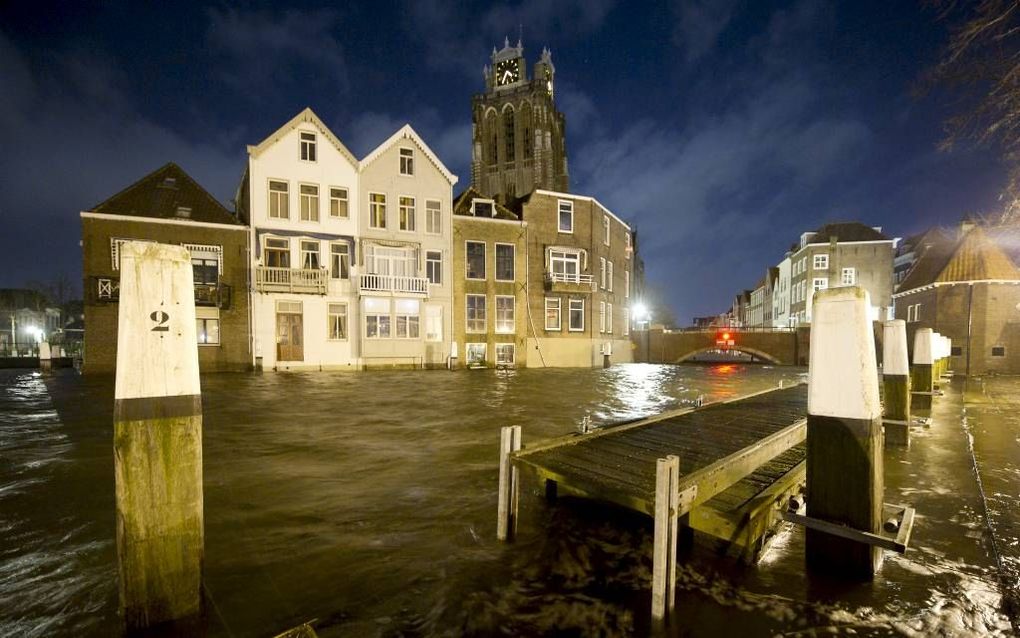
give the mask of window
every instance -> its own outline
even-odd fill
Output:
[[[468,343],[466,346],[466,356],[468,365],[484,365],[485,361],[486,345],[485,343]]]
[[[632,235],[630,231],[625,232],[625,247],[627,251],[632,251]]]
[[[346,218],[349,216],[348,201],[348,191],[346,188],[330,187],[330,213],[331,217]]]
[[[962,356],[962,347],[960,346],[951,346],[951,351],[950,355],[955,357]]]
[[[377,193],[370,193],[369,197],[370,199],[370,227],[375,228],[386,228],[386,198],[385,194]]]
[[[607,265],[606,259],[604,257],[600,257],[600,288],[605,289],[606,287]]]
[[[403,175],[410,176],[414,174],[414,156],[413,149],[407,148],[399,148],[400,168],[400,174]]]
[[[198,318],[196,321],[196,331],[198,344],[203,345],[216,345],[220,343],[219,319],[209,318]]]
[[[921,304],[907,305],[907,315],[906,320],[909,324],[909,322],[914,322],[919,321],[919,313]]]
[[[572,233],[573,229],[573,202],[569,201],[560,200],[558,204],[558,228],[559,232],[568,233]]]
[[[415,231],[415,198],[403,196],[399,198],[399,229],[403,231]]]
[[[443,338],[443,326],[442,307],[437,305],[427,305],[425,312],[425,340],[431,342],[440,342]]]
[[[843,268],[841,272],[841,284],[848,286],[856,284],[856,268]]]
[[[514,357],[515,353],[515,347],[513,343],[499,343],[495,345],[496,355],[496,366],[509,366],[514,365],[515,361]]]
[[[599,332],[602,333],[606,332],[606,303],[604,302],[600,302],[599,313]]]
[[[490,218],[494,217],[494,204],[492,200],[488,200],[472,199],[472,215],[476,217]]]
[[[466,244],[466,279],[472,279],[483,280],[486,278],[485,265],[485,250],[486,246],[484,242],[468,241]]]
[[[613,332],[613,303],[607,303],[606,312],[606,332],[610,334],[614,333]]]
[[[550,251],[550,266],[551,272],[557,275],[566,275],[563,279],[577,281],[580,269],[580,254],[576,252],[554,251]]]
[[[569,299],[569,331],[584,331],[584,299]]]
[[[614,273],[614,269],[612,261],[607,261],[608,272],[607,277],[607,291],[612,292],[614,287],[613,285]]]
[[[319,221],[319,190],[317,185],[300,185],[300,219],[303,221]]]
[[[329,340],[346,340],[348,337],[348,315],[346,303],[328,303],[327,332]]]
[[[812,290],[816,292],[820,290],[827,289],[828,285],[828,278],[814,278],[813,281]]]
[[[506,153],[505,158],[507,162],[513,162],[515,158],[515,118],[513,108],[506,110],[504,115],[505,133],[504,132],[505,149]]]
[[[629,270],[625,270],[625,298],[630,298],[630,274]]]
[[[366,297],[364,310],[365,318],[365,335],[367,339],[386,338],[390,338],[391,334],[390,305],[390,300],[385,298]]]
[[[316,160],[316,134],[312,132],[300,132],[300,156],[301,160],[315,162]]]
[[[824,270],[828,268],[828,254],[815,254],[813,257],[813,269],[818,270]]]
[[[334,279],[349,279],[350,275],[350,255],[348,243],[343,242],[335,242],[330,245],[331,260],[330,263],[331,277]]]
[[[289,219],[289,185],[286,181],[269,180],[269,218]]]
[[[604,243],[607,247],[610,245],[610,220],[608,216],[603,216],[603,224]]]
[[[431,284],[438,285],[442,285],[442,253],[439,251],[426,251],[426,276]]]
[[[495,332],[512,334],[515,329],[515,298],[512,296],[505,296],[497,295],[495,298],[495,310],[496,314],[495,321]]]
[[[486,299],[485,295],[476,295],[470,294],[466,296],[466,332],[472,332],[476,333],[485,332],[486,324]]]
[[[505,244],[497,243],[495,246],[495,279],[498,281],[513,281],[515,268],[515,246],[512,244]]]
[[[290,262],[289,239],[273,238],[267,237],[265,240],[265,263],[267,267],[286,268],[290,268]]]
[[[991,348],[991,356],[996,357],[1005,357],[1005,347],[1000,345],[996,345]]]
[[[415,339],[419,338],[420,333],[419,322],[419,301],[414,299],[396,299],[396,306],[395,320],[396,330],[395,338]]]
[[[561,300],[558,298],[545,298],[545,330],[550,331],[561,331]]]
[[[193,280],[195,284],[216,284],[218,281],[218,259],[198,258],[193,257],[191,261],[193,270]]]
[[[413,250],[408,248],[392,248],[369,244],[365,248],[365,266],[368,273],[380,275],[389,275],[401,277],[407,277],[416,276],[417,270],[417,261]]]
[[[320,269],[320,263],[319,242],[316,240],[301,240],[300,244],[301,258],[301,265],[302,269]]]
[[[623,332],[624,336],[629,336],[630,332],[630,311],[628,307],[625,307],[623,311]]]
[[[442,234],[442,225],[441,202],[437,200],[426,200],[425,206],[426,220],[426,226],[425,231],[426,233],[439,235]]]

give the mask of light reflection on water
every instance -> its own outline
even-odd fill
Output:
[[[203,378],[207,620],[202,630],[209,635],[269,635],[316,617],[321,636],[546,634],[639,635],[647,632],[651,521],[625,511],[567,498],[547,507],[536,485],[524,485],[518,542],[506,546],[495,543],[496,452],[500,425],[522,424],[525,444],[572,432],[586,415],[596,426],[689,405],[701,394],[710,402],[800,379],[803,370],[747,366],[664,366],[636,364],[601,370],[545,370],[413,373],[216,375]],[[111,433],[112,386],[109,380],[82,379],[63,372],[44,383],[36,373],[0,371],[0,524],[5,542],[0,549],[0,635],[106,635],[117,632]],[[961,542],[957,526],[919,522],[920,558],[893,560],[876,584],[839,592],[807,582],[802,572],[803,534],[787,529],[758,568],[736,567],[700,545],[684,555],[677,626],[698,635],[720,635],[739,627],[751,635],[842,624],[861,628],[891,627],[941,601],[980,592],[989,572],[980,541]],[[886,461],[893,480],[914,480],[915,498],[934,498],[933,487],[907,454]],[[996,628],[993,602],[979,598],[959,609],[973,627]],[[933,433],[928,459],[964,480],[968,474],[951,465],[955,440],[937,441]],[[939,505],[934,501],[922,512],[934,520],[969,514],[972,502]]]

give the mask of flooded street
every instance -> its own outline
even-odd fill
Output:
[[[518,541],[508,546],[495,542],[498,433],[501,425],[522,424],[524,445],[572,432],[585,415],[599,425],[691,404],[699,394],[711,401],[802,379],[804,369],[749,366],[662,366],[634,364],[603,370],[557,370],[219,375],[203,377],[206,564],[206,612],[203,624],[181,630],[211,636],[270,636],[313,618],[320,636],[642,635],[648,633],[651,518],[567,497],[549,506],[533,483],[523,484]],[[1001,574],[1019,572],[1020,416],[997,401],[967,411],[968,430],[962,426],[963,384],[956,381],[935,407],[936,426],[917,433],[910,449],[886,452],[886,501],[910,503],[918,510],[911,550],[903,557],[887,553],[885,567],[874,583],[850,585],[803,574],[803,530],[785,525],[759,564],[748,568],[719,557],[706,543],[683,544],[677,613],[669,630],[676,635],[807,635],[851,628],[859,635],[1012,635],[1000,601]],[[44,378],[34,371],[2,370],[0,385],[0,636],[118,635],[112,444],[112,379],[82,378],[67,370]],[[986,385],[986,397],[1020,391],[1014,386]],[[969,429],[980,470],[975,474],[968,438]]]

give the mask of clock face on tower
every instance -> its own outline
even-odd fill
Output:
[[[496,82],[497,86],[504,86],[516,82],[520,79],[520,65],[518,59],[499,61],[496,66]]]

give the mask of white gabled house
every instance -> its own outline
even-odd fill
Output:
[[[412,128],[406,125],[360,161],[359,216],[359,247],[357,261],[358,308],[360,319],[359,325],[362,363],[364,367],[446,367],[453,339],[452,308],[452,189],[457,180]]]
[[[359,365],[357,260],[359,215],[359,161],[308,107],[260,143],[249,147],[247,167],[237,197],[237,210],[251,228],[250,254],[252,299],[251,318],[255,363],[270,369],[357,369]]]

